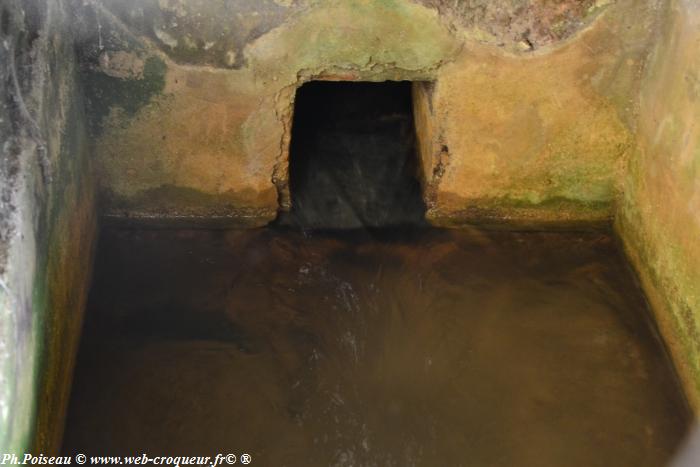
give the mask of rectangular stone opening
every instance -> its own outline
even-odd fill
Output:
[[[312,81],[299,88],[296,96],[290,149],[289,172],[292,211],[281,221],[309,228],[338,229],[408,225],[422,225],[425,214],[425,206],[418,177],[419,167],[417,156],[411,92],[412,83],[408,81],[366,82],[344,82]]]

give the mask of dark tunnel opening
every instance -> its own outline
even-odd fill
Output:
[[[281,221],[304,228],[321,229],[342,229],[387,227],[420,225],[424,223],[425,207],[417,175],[418,167],[410,81],[392,82],[375,82],[311,82],[302,86],[297,92],[290,150],[290,188],[292,205],[291,214]]]

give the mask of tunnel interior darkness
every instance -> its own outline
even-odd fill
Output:
[[[413,225],[420,225],[424,222],[425,208],[417,175],[418,167],[410,81],[368,82],[315,82],[305,83],[297,92],[290,150],[290,189],[292,208],[288,222],[302,227],[321,229],[343,229]]]

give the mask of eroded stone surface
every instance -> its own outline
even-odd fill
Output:
[[[416,112],[426,197],[434,222],[491,218],[550,220],[609,219],[619,188],[619,173],[627,154],[635,110],[634,101],[658,0],[602,2],[417,2],[406,0],[321,0],[307,2],[260,3],[260,13],[247,2],[234,2],[226,13],[215,14],[217,6],[171,1],[139,3],[109,1],[86,6],[101,22],[101,37],[93,21],[85,24],[81,50],[92,111],[99,123],[97,153],[103,197],[111,217],[202,219],[210,215],[235,222],[242,217],[261,225],[274,218],[277,208],[288,209],[287,160],[295,89],[308,79],[433,81],[421,112]],[[175,50],[187,41],[187,30],[205,17],[216,29],[234,16],[244,22],[270,14],[267,31],[228,49],[201,48],[185,61]],[[101,70],[100,56],[132,53],[131,63],[145,62],[143,77],[119,79],[122,68]],[[149,32],[163,14],[178,24],[159,39]],[[524,30],[530,30],[528,51],[518,45]],[[499,30],[486,38],[486,25]],[[148,64],[163,63],[148,75]]]
[[[156,219],[168,217],[195,221],[210,217],[233,222],[250,219],[259,225],[274,219],[279,205],[287,199],[286,172],[294,90],[307,79],[385,80],[390,79],[434,79],[436,71],[444,61],[454,58],[462,45],[438,19],[437,12],[414,3],[401,1],[373,2],[355,0],[321,2],[309,11],[294,17],[248,45],[243,53],[249,66],[236,70],[180,65],[156,49],[146,37],[139,47],[128,46],[148,61],[162,61],[166,69],[162,91],[157,90],[158,76],[104,83],[115,78],[99,73],[99,54],[86,43],[83,55],[92,112],[99,120],[97,149],[103,197],[108,201],[108,215]],[[107,9],[96,6],[95,12],[102,18],[105,47],[114,53],[131,39],[121,23]],[[115,91],[124,88],[123,97]],[[345,26],[336,24],[341,17]]]
[[[423,164],[427,164],[429,216],[434,223],[453,224],[462,220],[494,222],[603,221],[611,217],[613,204],[620,193],[619,183],[633,140],[631,129],[636,107],[634,93],[639,83],[646,52],[644,43],[655,20],[654,4],[650,3],[643,8],[633,2],[618,2],[587,29],[568,42],[550,50],[525,56],[509,54],[490,46],[473,44],[466,46],[458,59],[442,68],[435,84],[419,93],[423,115],[417,123]],[[634,21],[624,15],[625,11],[634,8],[638,11]]]
[[[475,0],[417,0],[424,4],[436,8],[443,14],[484,41],[507,49],[525,52],[556,43],[569,37],[590,22],[600,9],[612,2],[608,0]]]

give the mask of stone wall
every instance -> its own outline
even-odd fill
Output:
[[[700,3],[693,0],[672,0],[664,13],[665,18],[644,76],[641,97],[641,110],[637,134],[638,145],[631,160],[624,181],[624,197],[618,208],[616,227],[641,278],[663,334],[670,348],[694,409],[700,410]]]
[[[452,224],[463,220],[487,222],[536,222],[603,221],[611,217],[613,204],[619,195],[619,179],[633,142],[631,122],[651,29],[656,18],[654,4],[641,2],[619,2],[610,6],[590,25],[565,42],[518,54],[509,53],[487,44],[468,42],[456,60],[442,67],[431,93],[431,135],[424,160],[430,160],[434,173],[430,215],[436,223]]]
[[[0,96],[0,152],[0,452],[56,451],[60,439],[75,352],[89,279],[95,226],[93,178],[85,125],[84,104],[79,85],[71,30],[72,14],[66,1],[36,1],[8,0],[0,3]]]
[[[308,80],[407,80],[429,82],[416,85],[417,115],[428,215],[437,224],[503,219],[519,221],[606,221],[611,218],[623,167],[631,145],[635,96],[657,13],[657,0],[578,1],[502,0],[495,2],[457,2],[397,0],[235,1],[213,2],[101,0],[87,3],[83,13],[81,59],[97,151],[101,197],[107,218],[231,225],[263,225],[275,217],[278,208],[288,209],[287,162],[295,89]]]

